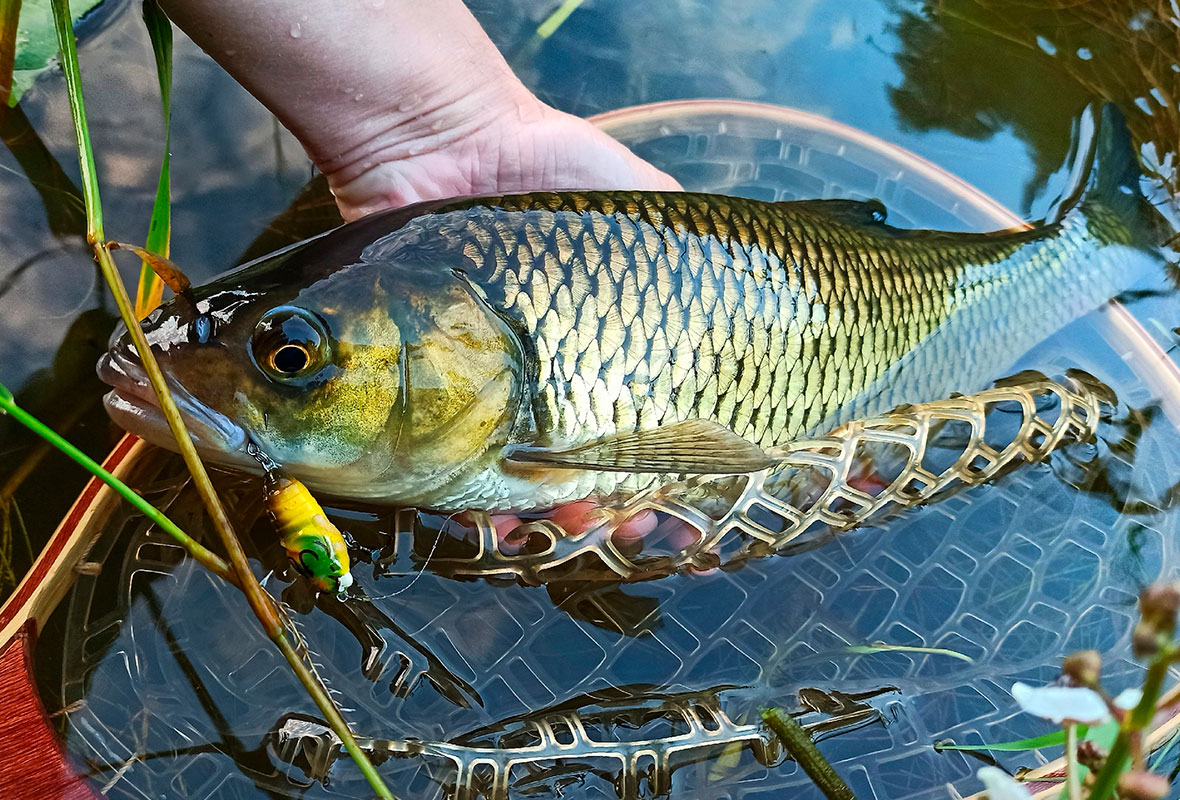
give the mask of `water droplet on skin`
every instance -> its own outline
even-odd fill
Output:
[[[353,98],[354,101],[358,101],[358,102],[362,100],[364,96],[363,93],[357,93]]]
[[[1088,61],[1092,59],[1093,56],[1091,51],[1087,48],[1083,47],[1077,50],[1076,54],[1079,59]]]
[[[301,37],[302,33],[301,26],[297,23],[292,23],[290,30],[290,34],[291,38],[297,39]]]
[[[1055,45],[1045,37],[1038,35],[1036,40],[1039,47],[1046,53],[1050,55],[1055,55],[1057,51]]]
[[[421,102],[422,98],[420,94],[415,94],[398,104],[397,110],[401,112],[405,112],[410,110],[417,106]]]

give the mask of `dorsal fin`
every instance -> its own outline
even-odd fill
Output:
[[[787,205],[823,215],[835,220],[849,225],[868,226],[884,226],[887,218],[887,209],[879,199],[862,200],[842,199],[813,199],[811,200],[781,201],[783,205]]]

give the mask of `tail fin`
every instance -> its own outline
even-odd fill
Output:
[[[1124,117],[1115,105],[1106,103],[1099,114],[1093,106],[1087,108],[1079,122],[1070,186],[1047,216],[1046,222],[1058,222],[1067,215],[1080,213],[1101,229],[1104,238],[1150,248],[1158,247],[1175,234],[1175,230],[1142,192],[1140,184],[1142,173],[1140,162]]]

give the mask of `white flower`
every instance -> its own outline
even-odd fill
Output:
[[[1101,696],[1091,689],[1078,687],[1047,686],[1035,688],[1023,683],[1018,682],[1012,686],[1011,695],[1024,711],[1059,724],[1068,721],[1090,725],[1100,724],[1110,719],[1109,709]]]
[[[1129,710],[1133,709],[1138,705],[1142,698],[1142,690],[1137,688],[1129,688],[1124,690],[1114,698],[1113,703],[1116,707],[1125,710]]]
[[[984,785],[989,800],[1031,800],[1031,794],[1025,785],[1015,780],[1001,769],[991,766],[984,766],[977,771],[977,776]]]

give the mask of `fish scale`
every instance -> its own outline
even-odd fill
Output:
[[[558,444],[694,418],[714,419],[765,448],[814,432],[882,376],[946,319],[948,306],[958,309],[987,294],[988,280],[960,280],[978,262],[999,264],[1028,240],[1021,235],[937,250],[926,237],[905,238],[889,231],[857,230],[801,208],[685,195],[629,195],[613,198],[588,193],[495,199],[416,220],[435,241],[450,241],[460,226],[466,238],[464,273],[490,305],[534,341],[533,350],[554,363],[538,365],[533,403],[541,444]],[[938,386],[937,374],[919,383]],[[721,231],[747,237],[720,239]]]
[[[1018,275],[1045,271],[1057,276],[1064,258],[1091,239],[1078,223],[1041,235],[1040,252],[1027,253],[1029,237],[1021,233],[962,243],[925,236],[853,228],[785,204],[768,204],[676,195],[634,195],[611,201],[588,193],[571,202],[562,195],[530,196],[462,211],[499,234],[484,241],[509,240],[520,226],[557,229],[573,239],[602,241],[601,259],[568,259],[548,249],[532,254],[549,278],[536,286],[575,281],[595,288],[593,300],[599,314],[600,360],[604,374],[621,358],[626,364],[623,386],[615,380],[608,393],[637,392],[658,411],[650,422],[662,424],[696,416],[734,425],[736,433],[768,447],[811,432],[869,386],[955,312],[962,315]],[[531,314],[519,314],[502,252],[489,246],[468,265],[469,276],[491,302],[556,351],[577,340],[583,351],[586,304],[577,318],[561,312],[551,291],[533,290]],[[559,432],[588,428],[600,436],[637,423],[602,412],[615,404],[600,403],[592,420],[579,413],[576,425],[561,424],[571,407],[549,401],[541,414],[557,422]],[[669,352],[669,362],[637,371],[634,343],[647,337],[649,351]],[[939,386],[938,370],[909,383]],[[633,333],[631,348],[621,347],[628,340],[620,326]],[[721,240],[719,230],[746,236]],[[947,348],[936,346],[937,358],[948,358]],[[720,371],[719,364],[732,362],[739,368]],[[1031,283],[1024,295],[1039,293]]]

